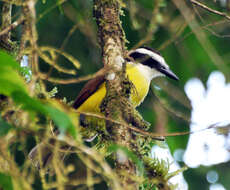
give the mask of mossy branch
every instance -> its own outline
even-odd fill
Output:
[[[99,0],[94,0],[94,14],[98,27],[98,36],[99,40],[102,50],[103,62],[105,66],[107,65],[112,66],[112,70],[108,72],[107,77],[106,87],[107,91],[106,96],[101,107],[101,109],[107,117],[120,121],[126,122],[123,118],[122,101],[125,97],[122,84],[125,79],[125,72],[121,72],[125,70],[124,60],[123,58],[125,55],[125,36],[121,25],[120,16],[121,10],[121,6],[119,2],[114,0],[113,1],[107,0],[103,1]],[[125,127],[121,125],[115,124],[113,122],[107,121],[106,124],[107,129],[111,135],[112,138],[115,143],[126,147],[131,149],[131,144],[132,134],[130,130]],[[136,167],[134,163],[127,159],[123,162],[119,162],[118,155],[115,163],[116,171],[120,176],[122,185],[127,188],[134,189],[138,189],[138,185],[134,182],[130,176],[122,175],[122,171],[127,171],[132,176],[136,176]]]

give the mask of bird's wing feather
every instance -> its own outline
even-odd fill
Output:
[[[105,80],[105,75],[100,75],[96,77],[87,82],[83,88],[80,92],[75,101],[74,100],[73,108],[77,109],[92,95],[100,86]]]

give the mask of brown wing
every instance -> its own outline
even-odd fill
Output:
[[[73,105],[73,108],[77,109],[92,95],[100,86],[105,80],[105,75],[100,75],[96,77],[87,82],[83,88],[80,92],[75,101]]]

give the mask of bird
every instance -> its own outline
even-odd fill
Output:
[[[148,93],[152,79],[161,76],[166,76],[172,79],[177,80],[179,79],[170,69],[162,55],[157,51],[151,48],[147,47],[141,47],[136,49],[129,52],[127,58],[125,59],[127,63],[126,68],[126,73],[128,78],[131,82],[133,87],[131,90],[130,101],[134,107],[139,106],[143,101]],[[106,88],[105,84],[106,80],[106,72],[104,75],[100,75],[94,78],[87,83],[80,92],[75,100],[73,104],[73,108],[80,112],[83,112],[100,114],[100,106],[106,94]]]
[[[136,49],[129,51],[125,59],[126,63],[126,73],[127,77],[131,82],[133,86],[129,97],[131,104],[135,107],[139,106],[143,102],[145,98],[148,93],[152,79],[157,77],[164,76],[168,77],[174,80],[180,80],[170,69],[162,55],[156,50],[148,47],[140,47]],[[103,73],[88,81],[79,93],[72,106],[75,109],[80,113],[88,113],[101,114],[100,106],[102,102],[106,95],[106,72],[100,72]],[[31,150],[29,154],[29,157],[37,168],[41,168],[40,163],[38,159],[38,149],[40,149],[42,156],[42,167],[46,167],[49,163],[52,158],[52,148],[49,148],[45,143],[40,143]],[[55,145],[55,141],[51,139],[50,143]],[[63,147],[66,148],[66,146]]]

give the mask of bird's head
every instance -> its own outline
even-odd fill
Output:
[[[169,68],[164,59],[159,52],[151,48],[145,47],[141,47],[134,50],[131,50],[128,55],[136,63],[141,65],[143,69],[147,71],[146,73],[150,74],[151,79],[160,76],[166,76],[170,78],[175,80],[179,80],[179,79]]]

